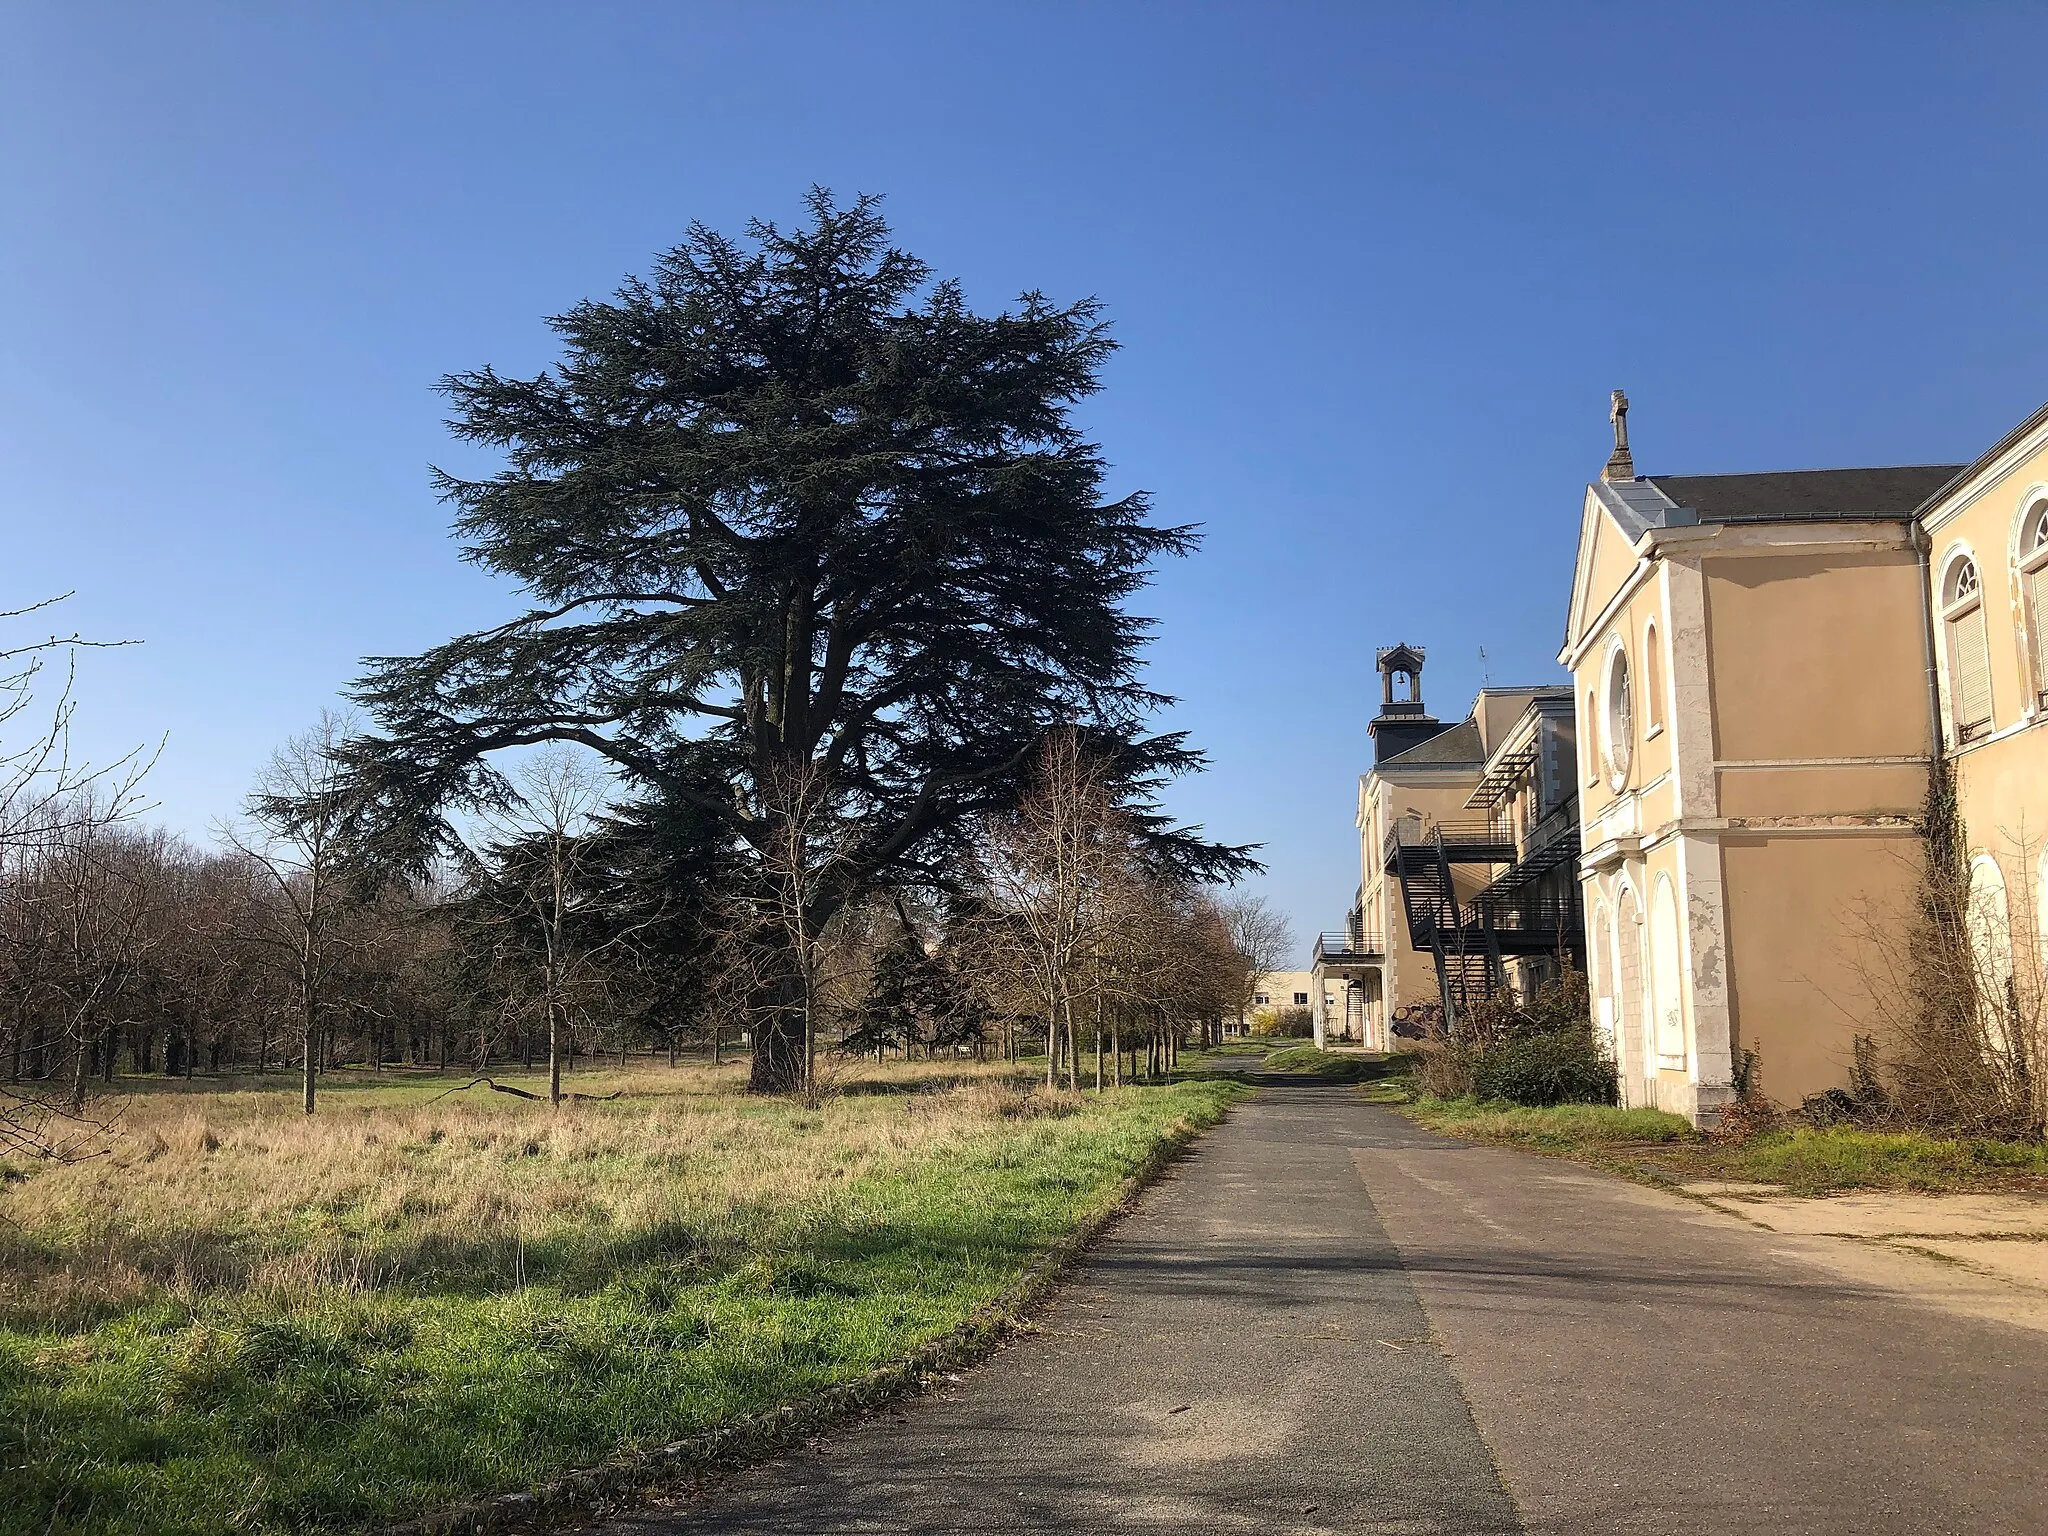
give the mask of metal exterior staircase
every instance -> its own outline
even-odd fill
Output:
[[[1390,866],[1399,880],[1412,948],[1431,953],[1449,1029],[1473,1004],[1504,983],[1501,952],[1490,927],[1462,908],[1457,898],[1452,869],[1457,862],[1497,863],[1504,845],[1484,823],[1476,835],[1463,826],[1438,824],[1419,837],[1405,835],[1414,829],[1398,825],[1389,838]],[[1512,843],[1507,843],[1506,858],[1513,858]]]

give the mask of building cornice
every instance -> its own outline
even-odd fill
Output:
[[[1930,534],[1999,486],[2048,441],[2048,404],[2044,404],[1925,502],[1918,511],[1918,518]]]

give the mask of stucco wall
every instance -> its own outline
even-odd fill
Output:
[[[1369,825],[1361,828],[1362,886],[1368,925],[1376,924],[1386,946],[1387,959],[1381,980],[1386,1021],[1395,1022],[1407,1008],[1437,1004],[1440,994],[1430,953],[1416,950],[1410,941],[1399,880],[1382,869],[1383,834],[1392,822],[1410,811],[1419,812],[1424,826],[1473,818],[1464,805],[1478,779],[1477,770],[1467,773],[1406,774],[1382,778],[1376,773],[1368,777]],[[1462,870],[1454,876],[1464,886]]]
[[[1925,753],[1927,746],[1923,631],[1916,559],[1910,549],[1855,553],[1757,555],[1703,560],[1715,722],[1715,756],[1722,759],[1841,758]],[[1842,804],[1852,803],[1866,791],[1844,784]]]
[[[1671,782],[1675,715],[1671,685],[1670,623],[1666,615],[1666,585],[1660,578],[1641,585],[1599,633],[1574,670],[1575,698],[1579,701],[1575,732],[1580,771],[1582,815],[1590,824],[1618,799],[1636,795],[1639,827],[1648,830],[1676,816],[1676,801]],[[1607,763],[1606,686],[1616,641],[1625,647],[1631,674],[1634,735],[1627,774],[1617,790]],[[1646,659],[1653,643],[1657,651],[1657,712],[1651,714],[1651,670]],[[1587,693],[1593,696],[1593,714],[1585,716]]]
[[[1731,1028],[1740,1047],[1759,1052],[1763,1090],[1784,1105],[1845,1082],[1854,1033],[1881,1032],[1890,1012],[1885,978],[1899,958],[1894,939],[1872,946],[1867,937],[1872,928],[1896,934],[1911,902],[1920,857],[1918,837],[1908,830],[1893,834],[1723,835],[1721,846],[1728,928]]]
[[[1621,529],[1604,511],[1593,504],[1594,512],[1590,534],[1591,547],[1586,557],[1591,566],[1584,587],[1583,612],[1588,623],[1598,615],[1626,581],[1637,565],[1637,558],[1629,541]]]

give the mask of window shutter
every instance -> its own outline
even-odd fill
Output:
[[[1988,656],[1988,640],[1984,607],[1980,602],[1974,609],[1949,620],[1954,715],[1959,742],[1975,739],[1990,724],[1992,709]]]
[[[2048,700],[2048,653],[2048,632],[2043,631],[2043,622],[2048,619],[2048,563],[2023,573],[2022,581],[2028,631],[2037,696]]]

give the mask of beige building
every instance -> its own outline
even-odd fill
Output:
[[[1319,1000],[1314,991],[1314,976],[1308,970],[1286,970],[1261,973],[1256,980],[1250,1006],[1238,1019],[1239,1031],[1249,1031],[1261,1015],[1270,1015],[1286,1007],[1314,1008],[1320,1014]]]
[[[1938,753],[1952,765],[1967,842],[1977,940],[1994,969],[2048,971],[2048,573],[2048,406],[1972,463],[1710,475],[1636,475],[1627,438],[1626,399],[1615,393],[1615,451],[1584,497],[1563,649],[1569,688],[1483,689],[1466,720],[1446,727],[1422,705],[1420,649],[1400,645],[1379,653],[1384,695],[1357,804],[1362,883],[1344,932],[1320,939],[1308,990],[1321,998],[1318,1039],[1351,1031],[1379,1050],[1448,1027],[1474,998],[1504,986],[1526,995],[1563,964],[1585,957],[1599,1027],[1617,1064],[1623,1100],[1708,1120],[1731,1096],[1736,1063],[1752,1053],[1764,1093],[1786,1105],[1845,1083],[1855,1036],[1896,1015],[1889,987],[1921,870],[1923,801]]]
[[[1579,708],[1581,878],[1596,1016],[1618,1063],[1624,1101],[1704,1118],[1729,1098],[1736,1051],[1755,1050],[1765,1092],[1787,1103],[1843,1082],[1853,1034],[1873,1015],[1873,959],[1864,941],[1872,915],[1901,910],[1918,866],[1917,820],[1933,747],[1926,687],[1929,664],[1916,511],[1958,471],[1956,465],[1699,476],[1635,476],[1626,438],[1626,401],[1616,393],[1616,452],[1584,498],[1575,580],[1561,660],[1571,672]]]
[[[1581,927],[1569,867],[1578,825],[1566,806],[1574,793],[1572,693],[1562,686],[1482,689],[1465,721],[1447,726],[1428,713],[1419,685],[1425,652],[1400,644],[1377,653],[1383,689],[1381,712],[1370,724],[1375,764],[1360,780],[1356,818],[1362,869],[1358,893],[1344,930],[1319,937],[1313,972],[1325,1005],[1317,1020],[1317,1041],[1356,1039],[1372,1050],[1390,1050],[1454,1024],[1460,1010],[1500,986],[1528,989],[1582,946]]]
[[[2048,731],[2048,569],[2048,407],[2042,408],[1932,496],[1920,512],[1926,552],[1924,600],[1934,633],[1940,730],[1955,773],[1958,804],[1971,860],[1971,892],[1991,964],[2010,973],[2015,949],[2031,955],[2035,975],[2048,957],[2038,952],[2044,891],[2048,891]]]

